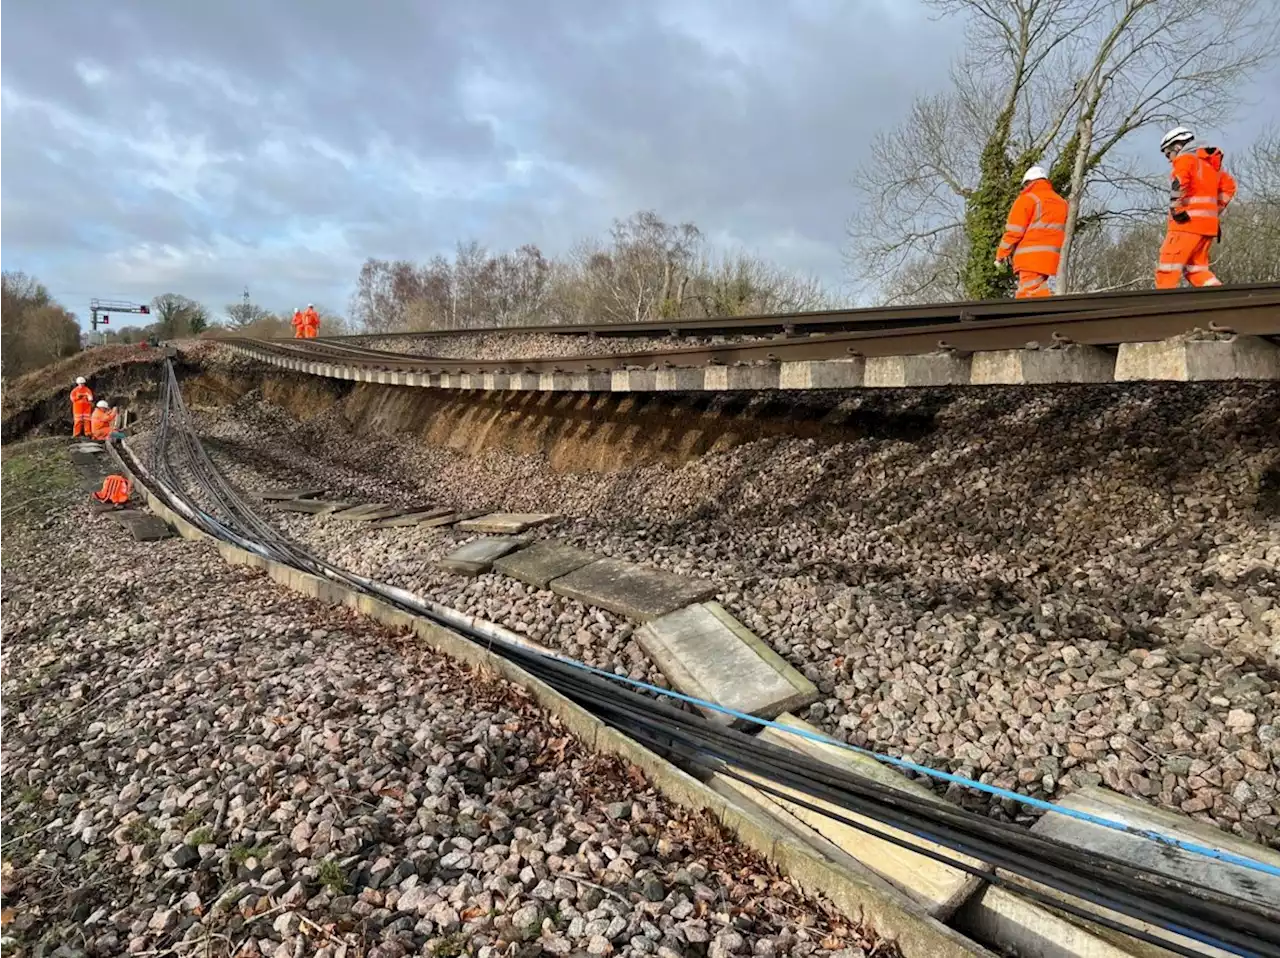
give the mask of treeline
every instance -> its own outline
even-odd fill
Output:
[[[750,254],[715,251],[694,223],[671,224],[647,210],[615,222],[606,240],[584,240],[563,257],[548,257],[535,245],[527,244],[506,252],[491,252],[475,242],[459,243],[452,258],[438,255],[424,263],[370,259],[362,266],[349,312],[355,325],[374,331],[453,330],[483,327],[635,321],[821,309],[832,300],[817,279],[798,275]]]
[[[0,280],[0,313],[4,317],[0,327],[0,362],[3,378],[8,379],[75,353],[80,349],[80,334],[75,315],[53,300],[47,288],[36,279],[21,272],[4,271]]]

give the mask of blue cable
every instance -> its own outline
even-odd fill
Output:
[[[965,786],[1045,811],[1059,814],[1138,837],[1144,838],[1194,854],[1246,868],[1280,878],[1280,867],[1150,830],[1137,828],[1087,812],[1080,811],[954,774],[934,769],[903,759],[855,746],[824,735],[767,720],[704,700],[600,669],[565,656],[556,655],[557,659],[588,672],[597,675],[752,723],[871,757],[883,763],[914,771],[941,780]]]

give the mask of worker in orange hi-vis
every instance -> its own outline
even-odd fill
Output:
[[[320,321],[319,315],[313,304],[309,304],[303,316],[305,333],[303,335],[307,338],[316,338],[318,335],[318,329]]]
[[[113,474],[105,477],[102,489],[91,494],[97,502],[106,503],[119,507],[127,504],[131,494],[131,484],[127,477],[117,474]]]
[[[76,384],[70,394],[73,418],[73,437],[91,435],[91,420],[94,398],[92,391],[87,385],[84,377],[76,377]]]
[[[1064,241],[1068,204],[1053,188],[1044,169],[1039,166],[1031,166],[1022,177],[1023,188],[1008,214],[1004,235],[996,253],[996,263],[1001,266],[1010,259],[1018,281],[1016,298],[1039,298],[1053,295],[1047,280],[1057,273]]]
[[[1172,164],[1167,232],[1161,247],[1155,274],[1156,288],[1175,289],[1184,273],[1190,285],[1199,287],[1222,285],[1209,266],[1209,248],[1213,241],[1221,239],[1220,215],[1235,197],[1236,181],[1222,166],[1223,154],[1216,146],[1196,147],[1193,131],[1183,127],[1176,127],[1165,134],[1159,147]]]
[[[104,441],[110,438],[116,419],[116,411],[110,408],[107,402],[99,399],[91,415],[91,438],[97,441]]]
[[[305,329],[305,318],[303,312],[296,307],[292,319],[292,323],[294,330],[294,338],[305,338],[306,334]]]

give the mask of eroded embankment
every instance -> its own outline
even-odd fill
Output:
[[[838,392],[750,393],[665,393],[605,394],[434,390],[349,382],[266,369],[191,366],[184,369],[184,391],[192,404],[220,406],[258,390],[262,398],[305,422],[335,410],[354,431],[409,436],[469,456],[492,450],[543,457],[553,470],[609,472],[654,464],[676,465],[757,440],[790,437],[813,440],[825,445],[863,439],[912,440],[932,430],[935,414],[948,399],[942,391],[922,391],[914,401],[903,402],[901,396],[862,395],[856,402]]]

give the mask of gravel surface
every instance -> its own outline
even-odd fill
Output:
[[[575,356],[602,356],[686,347],[720,345],[758,341],[771,337],[745,335],[686,337],[655,336],[635,337],[536,334],[512,332],[500,334],[459,334],[418,338],[406,337],[372,337],[359,339],[356,344],[370,348],[443,359],[469,359],[482,360],[556,358]]]
[[[482,459],[390,439],[350,436],[336,410],[302,426],[253,397],[203,419],[213,450],[247,488],[304,481],[370,500],[556,512],[569,518],[537,531],[593,550],[715,580],[722,603],[818,684],[825,697],[806,716],[836,736],[1035,795],[1052,797],[1096,781],[1266,842],[1280,835],[1280,605],[1280,388],[1254,384],[1150,385],[1116,387],[862,393],[845,399],[869,425],[865,440],[831,445],[799,440],[765,440],[687,463],[600,474],[556,474],[540,459],[490,450]],[[620,619],[492,575],[470,580],[434,572],[430,561],[465,538],[451,531],[386,530],[293,516],[280,521],[298,537],[354,568],[479,614],[607,668],[654,677]],[[952,797],[999,817],[1026,817],[1022,811],[952,790]]]
[[[607,954],[710,958],[830,955],[853,958],[871,944],[787,884],[707,821],[669,805],[629,765],[588,754],[517,687],[450,662],[349,613],[296,596],[256,572],[228,567],[209,546],[176,539],[136,544],[104,516],[90,516],[83,491],[58,492],[59,511],[6,522],[3,588],[4,935],[60,957],[132,954],[327,956]],[[32,455],[63,455],[47,444]]]

